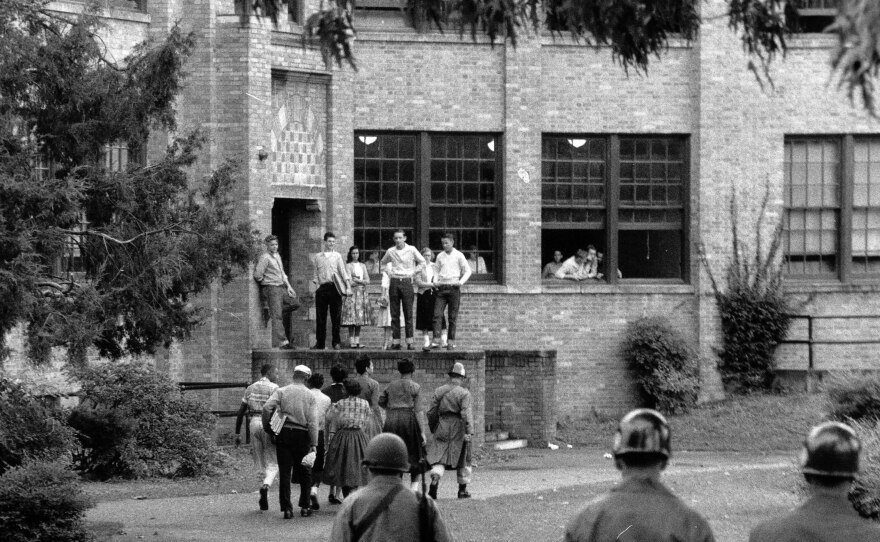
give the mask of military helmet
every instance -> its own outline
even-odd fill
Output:
[[[407,449],[405,443],[398,435],[391,433],[381,433],[370,441],[366,449],[363,464],[369,468],[391,470],[402,472],[408,472],[410,468]]]
[[[459,362],[455,362],[447,375],[452,376],[465,377],[465,369],[463,364]]]
[[[671,456],[670,439],[670,430],[666,419],[657,411],[650,409],[643,408],[634,410],[625,415],[621,420],[614,438],[613,451],[614,456],[618,457],[625,454],[657,454],[667,459]]]
[[[853,478],[859,472],[859,456],[861,449],[861,443],[852,428],[840,422],[825,422],[812,428],[804,442],[801,458],[801,473],[814,475]]]

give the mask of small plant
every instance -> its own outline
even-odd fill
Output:
[[[875,419],[880,421],[880,376],[875,373],[842,372],[831,374],[825,383],[825,391],[827,395],[829,404],[829,416],[839,421]]]
[[[74,542],[91,540],[90,533],[86,530],[83,519],[85,511],[94,504],[83,492],[75,473],[67,469],[62,462],[27,461],[20,466],[12,468],[0,476],[0,531],[5,542],[32,542],[36,541],[57,542]]]
[[[636,373],[639,386],[658,410],[667,413],[678,413],[687,411],[695,405],[699,388],[698,368],[693,350],[684,338],[662,317],[643,317],[628,325],[624,347],[624,355]]]
[[[70,422],[79,432],[84,451],[77,456],[78,468],[102,478],[111,476],[134,477],[164,476],[169,477],[200,475],[209,471],[216,463],[217,451],[211,435],[216,420],[199,401],[184,397],[178,388],[167,376],[145,363],[109,363],[77,371],[77,375],[82,384],[83,404],[71,415]]]
[[[30,395],[18,384],[0,377],[0,474],[12,467],[20,466],[26,459],[54,460],[76,450],[76,440],[73,430],[64,423],[62,413],[56,409],[47,406]]]
[[[726,271],[725,287],[721,286],[713,273],[704,249],[700,250],[701,259],[709,277],[720,315],[723,340],[718,367],[723,381],[728,391],[745,392],[770,389],[774,375],[774,355],[777,345],[786,337],[790,324],[790,306],[782,287],[782,267],[779,262],[783,227],[781,220],[774,233],[766,253],[763,247],[763,228],[770,192],[768,183],[760,209],[755,232],[754,255],[746,255],[739,236],[739,218],[735,194],[731,198],[730,210],[732,230],[732,259]]]

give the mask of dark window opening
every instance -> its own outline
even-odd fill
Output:
[[[793,33],[821,33],[833,22],[838,12],[839,0],[791,0],[787,3],[785,11],[786,24]]]

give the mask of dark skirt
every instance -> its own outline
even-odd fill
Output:
[[[416,329],[420,331],[431,331],[433,328],[433,320],[435,300],[434,290],[429,290],[424,293],[418,295],[416,314]],[[444,315],[442,322],[442,329],[446,329],[446,320]]]
[[[394,408],[387,411],[385,424],[383,430],[384,432],[393,433],[401,437],[406,445],[408,454],[408,459],[410,466],[410,472],[414,474],[420,474],[422,470],[421,462],[422,450],[421,428],[417,420],[414,410],[409,408]]]
[[[358,487],[366,485],[368,480],[367,471],[362,463],[364,458],[367,441],[362,429],[346,428],[337,431],[327,448],[323,474],[323,482],[327,484],[342,487]]]

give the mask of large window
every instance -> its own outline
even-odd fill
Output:
[[[493,134],[410,133],[396,134],[357,132],[354,139],[355,243],[369,255],[382,252],[393,244],[393,230],[404,229],[411,245],[441,250],[440,238],[443,232],[455,233],[456,245],[473,263],[474,279],[492,280],[498,277],[500,211],[500,140]]]
[[[793,33],[820,33],[833,22],[838,12],[839,0],[790,0],[786,5],[786,24]]]
[[[785,271],[789,277],[808,279],[837,279],[845,281],[880,276],[880,137],[856,137],[852,136],[812,137],[796,136],[785,139],[783,248]]]
[[[542,256],[545,263],[551,261],[553,253],[558,250],[567,258],[580,249],[592,245],[605,256],[599,269],[612,284],[622,279],[686,279],[685,225],[689,162],[686,136],[604,136],[564,135],[544,137],[542,145]]]

